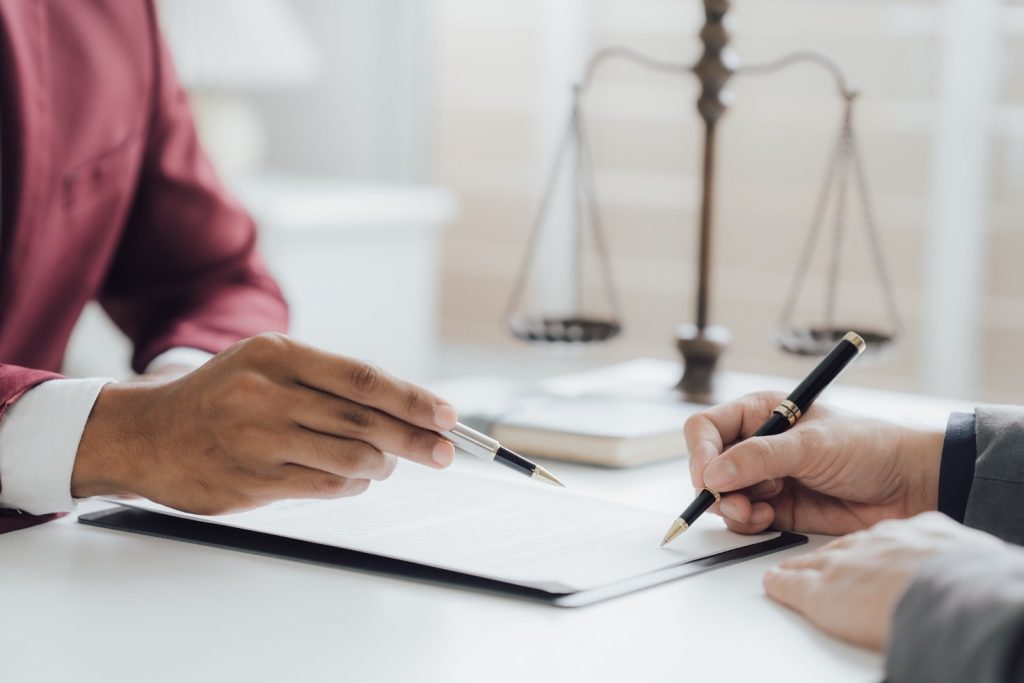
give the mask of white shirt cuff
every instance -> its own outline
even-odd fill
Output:
[[[199,349],[183,347],[175,347],[159,355],[150,362],[145,369],[145,373],[153,373],[169,366],[180,365],[198,369],[215,355]]]
[[[85,426],[100,391],[111,379],[92,378],[49,380],[29,390],[8,408],[0,421],[0,508],[17,508],[33,515],[72,510],[75,505],[70,492],[71,479],[78,448]]]

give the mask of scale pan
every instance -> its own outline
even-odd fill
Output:
[[[890,347],[895,337],[890,333],[860,329],[856,326],[831,328],[813,327],[791,327],[781,328],[775,333],[776,341],[782,350],[796,355],[807,356],[824,356],[851,330],[856,331],[866,342],[865,355],[876,355]]]
[[[507,324],[511,333],[520,340],[532,342],[565,343],[592,343],[608,341],[620,333],[622,326],[618,321],[603,319],[576,317],[517,317],[509,319]]]

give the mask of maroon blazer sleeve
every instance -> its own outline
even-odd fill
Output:
[[[168,50],[156,26],[155,12],[151,12],[152,43],[157,56],[152,120],[146,135],[144,156],[135,197],[124,236],[99,300],[116,323],[134,342],[133,368],[140,373],[156,355],[179,345],[217,353],[239,340],[264,331],[286,331],[288,319],[287,307],[276,284],[268,274],[256,247],[256,228],[248,215],[224,188],[199,143],[186,96],[178,80]]]

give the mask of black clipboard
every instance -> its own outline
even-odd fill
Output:
[[[78,521],[82,524],[121,531],[321,565],[410,579],[418,581],[522,598],[560,607],[577,607],[592,604],[684,577],[690,576],[806,543],[807,536],[788,532],[755,544],[673,566],[609,585],[572,593],[551,593],[537,589],[348,549],[289,538],[120,506],[79,516]]]

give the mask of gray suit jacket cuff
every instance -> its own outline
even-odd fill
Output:
[[[953,413],[949,419],[946,431],[941,455],[938,497],[938,510],[958,522],[963,523],[974,475],[977,456],[976,417],[974,413]]]
[[[974,479],[967,502],[963,521],[968,526],[985,531],[1015,544],[1024,545],[1024,456],[1024,408],[1004,406],[977,407],[976,414],[976,433],[978,457],[975,464]]]
[[[970,681],[974,683],[999,683],[1024,680],[1024,551],[1008,546],[1003,550],[998,547],[978,553],[952,552],[939,555],[928,560],[901,598],[894,615],[887,659],[887,672],[890,683],[925,682],[937,683]]]

